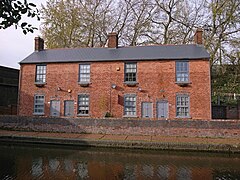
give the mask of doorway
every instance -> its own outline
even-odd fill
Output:
[[[161,101],[157,102],[157,118],[168,118],[168,102],[166,101]]]
[[[50,105],[50,116],[57,117],[61,116],[60,115],[60,101],[58,100],[51,100]]]
[[[145,118],[153,118],[153,103],[151,102],[143,102],[142,105],[142,117]]]
[[[71,117],[75,116],[74,115],[74,101],[72,100],[68,100],[64,101],[64,116]]]

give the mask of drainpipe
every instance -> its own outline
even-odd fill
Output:
[[[22,65],[20,64],[19,80],[18,85],[18,96],[17,109],[17,115],[19,115],[20,99],[21,85],[22,84],[21,81],[22,77],[21,79],[22,75]]]

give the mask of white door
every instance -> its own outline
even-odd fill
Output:
[[[160,101],[158,102],[157,103],[157,118],[167,118],[168,116],[168,102],[166,101]]]
[[[153,118],[153,103],[149,102],[143,102],[142,105],[142,117],[145,118]]]
[[[51,100],[50,105],[50,116],[59,117],[60,115],[60,101],[58,100]]]
[[[73,117],[74,115],[74,101],[72,100],[68,100],[64,101],[64,116],[66,116]]]

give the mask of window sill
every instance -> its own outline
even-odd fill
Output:
[[[175,84],[180,85],[178,86],[184,87],[189,85],[193,83],[191,82],[175,82]]]
[[[45,114],[43,113],[33,113],[34,116],[43,116]]]
[[[87,114],[77,114],[77,117],[89,117],[91,115]]]
[[[132,87],[137,85],[139,83],[137,82],[131,81],[133,82],[124,82],[124,84],[126,84],[128,86],[132,86]]]
[[[42,86],[46,85],[46,82],[35,82],[34,84],[39,87],[44,87]]]
[[[192,117],[190,116],[180,116],[182,117],[178,116],[180,117],[174,117],[177,119],[192,119]]]
[[[79,85],[83,87],[86,87],[90,85],[92,83],[88,82],[78,82]]]
[[[123,118],[138,118],[138,116],[136,115],[124,115]]]

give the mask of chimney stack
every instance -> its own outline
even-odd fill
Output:
[[[35,37],[34,41],[35,39],[35,51],[40,51],[44,50],[44,40],[43,39],[39,37]]]
[[[109,33],[108,36],[108,45],[107,43],[108,48],[117,48],[118,46],[118,36],[116,32],[111,32],[113,33]]]
[[[201,28],[197,28],[197,29],[194,36],[194,40],[195,44],[203,44],[203,38],[202,37],[203,33],[203,29]]]

